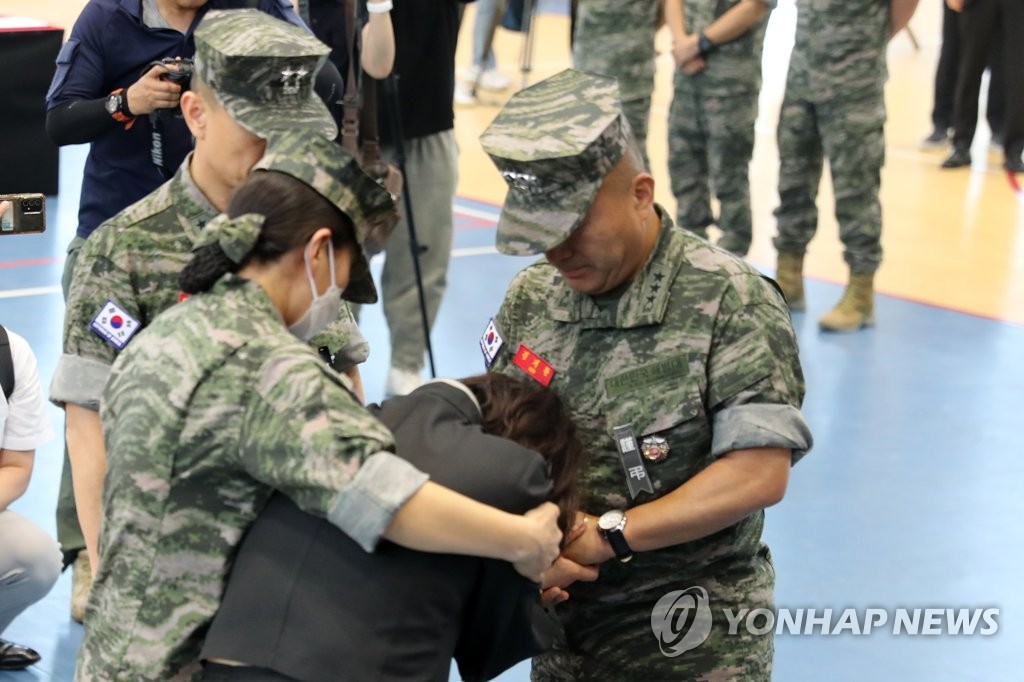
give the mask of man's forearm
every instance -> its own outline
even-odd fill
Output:
[[[362,46],[360,60],[363,69],[372,77],[376,79],[386,78],[392,72],[395,56],[395,42],[393,28],[390,13],[371,13],[367,24],[362,29]]]
[[[652,550],[692,541],[712,534],[737,523],[751,514],[778,502],[784,494],[791,464],[791,451],[779,448],[762,448],[728,453],[668,495],[629,511],[625,534],[631,547],[639,552]]]
[[[71,466],[74,495],[79,520],[94,575],[99,565],[98,547],[102,513],[102,501],[103,485],[106,468],[106,455],[99,413],[84,407],[68,403],[66,407],[66,439]]]
[[[891,0],[890,11],[890,37],[894,35],[906,27],[915,11],[919,0]]]
[[[49,110],[46,117],[45,126],[49,138],[58,146],[91,142],[121,125],[113,119],[106,109],[106,96],[93,100],[77,100],[62,103]]]
[[[678,42],[686,37],[685,18],[685,10],[683,6],[683,0],[662,0],[665,21],[668,26],[674,42]]]
[[[704,33],[710,41],[716,45],[727,43],[741,36],[762,19],[767,11],[765,3],[761,0],[744,0],[734,6],[717,19],[705,29]]]

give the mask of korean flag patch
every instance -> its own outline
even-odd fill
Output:
[[[502,347],[504,342],[497,329],[493,318],[491,318],[480,340],[480,345],[484,358],[486,366],[490,367],[498,353]]]
[[[140,328],[140,324],[115,302],[109,299],[93,319],[89,326],[93,330],[113,347],[119,350],[123,349],[130,339]]]

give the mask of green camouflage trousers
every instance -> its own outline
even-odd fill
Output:
[[[701,76],[692,77],[676,70],[674,93],[669,115],[669,168],[672,190],[677,202],[676,222],[680,226],[706,238],[708,225],[717,224],[723,233],[719,245],[739,255],[746,255],[752,239],[752,216],[748,170],[753,151],[758,102],[756,91],[742,94],[721,95],[706,93]],[[711,203],[712,190],[720,204],[719,217],[714,218]]]
[[[780,203],[776,210],[777,234],[774,243],[777,252],[804,253],[817,228],[818,218],[816,200],[825,154],[829,162],[835,198],[835,213],[844,249],[844,258],[853,274],[872,273],[879,267],[882,257],[881,237],[882,221],[879,197],[881,170],[885,157],[884,136],[885,108],[881,88],[874,92],[855,98],[818,102],[787,95],[783,103],[778,128],[778,142],[780,161],[778,190]]]
[[[579,0],[573,39],[573,62],[576,69],[613,77],[618,79],[623,110],[647,165],[646,141],[655,69],[655,38],[658,7],[658,0]]]
[[[565,638],[551,651],[533,659],[531,682],[655,682],[741,680],[745,682],[769,682],[771,675],[774,649],[772,632],[754,634],[746,626],[747,620],[735,618],[742,609],[773,609],[774,570],[767,547],[762,547],[755,561],[739,575],[717,574],[639,594],[624,595],[622,600],[582,603],[570,599],[557,607],[557,613],[565,628]],[[698,586],[706,590],[710,612],[710,629],[704,641],[678,655],[672,655],[671,642],[659,641],[652,627],[652,612],[663,596],[675,590],[685,590]],[[689,621],[691,630],[699,630],[701,618]],[[765,626],[766,618],[753,621],[755,628]]]

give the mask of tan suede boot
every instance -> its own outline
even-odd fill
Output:
[[[789,307],[791,311],[803,311],[806,307],[803,279],[803,269],[804,253],[785,253],[779,252],[777,259],[777,269],[775,279],[783,291]]]
[[[86,608],[90,595],[93,581],[90,561],[86,550],[82,549],[78,554],[76,559],[72,566],[72,581],[71,618],[80,624],[84,621]]]
[[[837,305],[820,319],[819,326],[822,331],[841,332],[852,332],[874,324],[873,299],[873,285],[874,273],[850,274],[849,282],[843,296]]]

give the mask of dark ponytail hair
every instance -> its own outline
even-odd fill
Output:
[[[235,190],[226,213],[232,218],[253,212],[266,217],[258,240],[247,258],[240,265],[233,262],[216,243],[199,248],[181,273],[180,285],[183,292],[193,294],[209,290],[224,274],[237,271],[250,262],[265,263],[273,262],[291,250],[306,243],[318,228],[327,227],[332,231],[332,244],[337,248],[356,243],[354,227],[350,219],[328,200],[304,183],[287,174],[275,171],[256,170]]]
[[[483,417],[483,431],[506,438],[540,454],[547,463],[549,475],[553,483],[552,501],[560,507],[559,527],[565,534],[573,527],[580,504],[578,477],[584,462],[584,449],[568,410],[557,394],[529,380],[516,378],[498,373],[491,373],[458,380],[471,390],[480,404]]]

